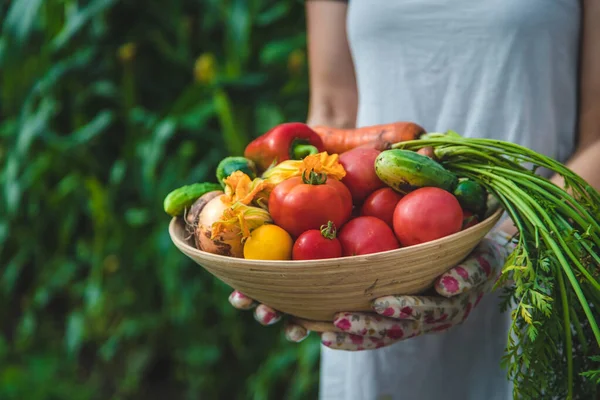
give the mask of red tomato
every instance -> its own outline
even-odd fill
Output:
[[[399,248],[399,244],[391,228],[383,221],[375,217],[369,216],[362,216],[351,220],[343,226],[338,236],[340,242],[342,246],[343,256],[361,255],[386,251]]]
[[[325,175],[319,175],[313,173],[308,177],[294,177],[287,179],[275,186],[270,195],[268,203],[270,214],[275,224],[283,228],[295,238],[304,232],[313,229],[317,229],[331,221],[336,226],[342,226],[350,217],[352,210],[352,200],[351,193],[345,185],[336,179],[329,178]]]
[[[463,209],[463,225],[462,230],[467,229],[479,223],[479,218],[470,211]]]
[[[292,251],[292,260],[299,260],[322,259],[341,257],[342,253],[341,245],[336,236],[336,228],[331,221],[326,225],[322,226],[320,230],[316,229],[312,229],[302,233],[294,243]]]
[[[393,220],[393,229],[402,246],[410,246],[438,239],[460,231],[463,223],[463,211],[456,197],[445,190],[433,187],[425,187],[413,191],[404,196],[398,203],[394,211]]]
[[[393,228],[393,213],[398,202],[402,199],[403,195],[399,194],[389,187],[385,187],[377,190],[369,195],[363,203],[361,213],[363,215],[376,217],[382,220],[392,228]]]
[[[385,185],[376,174],[375,169],[375,160],[380,152],[372,148],[356,148],[345,152],[339,156],[339,161],[344,167],[346,174],[342,181],[348,188],[352,194],[353,201],[355,205],[361,205],[369,194]]]

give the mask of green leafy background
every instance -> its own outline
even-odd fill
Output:
[[[0,399],[249,399],[304,399],[317,397],[319,348],[314,337],[295,346],[285,341],[279,325],[265,328],[254,322],[251,312],[235,311],[226,300],[231,291],[176,250],[167,233],[168,218],[161,204],[168,191],[185,184],[213,180],[216,164],[226,155],[240,154],[248,141],[279,122],[306,120],[307,82],[303,1],[284,0],[86,0],[11,0],[0,4],[2,27],[0,43],[0,301]]]

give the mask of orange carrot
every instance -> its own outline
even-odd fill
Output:
[[[317,126],[312,129],[319,134],[324,144],[325,150],[330,154],[339,154],[357,147],[362,147],[375,148],[381,151],[389,148],[392,144],[405,141],[418,139],[425,131],[422,127],[415,123],[411,122],[398,122],[394,123],[375,125],[352,129],[341,129],[324,126]]]

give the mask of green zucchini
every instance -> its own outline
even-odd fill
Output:
[[[382,151],[377,157],[375,163],[375,170],[378,177],[386,184],[398,192],[404,194],[422,187],[437,187],[452,193],[458,183],[458,177],[453,173],[445,169],[441,164],[426,156],[413,151],[398,149]]]
[[[210,182],[206,182],[202,183],[196,183],[189,185],[183,186],[172,191],[164,198],[164,209],[166,213],[173,217],[182,215],[185,209],[189,207],[200,197],[209,192],[213,191],[222,190],[221,185]]]
[[[485,212],[487,205],[487,192],[483,186],[473,180],[467,179],[461,179],[454,190],[453,193],[459,202],[462,208],[470,211],[478,216],[482,216]]]
[[[225,186],[223,180],[236,171],[240,171],[244,173],[249,176],[251,180],[255,179],[257,176],[257,169],[255,163],[251,160],[244,157],[239,156],[225,157],[218,165],[216,171],[216,176],[218,181],[223,188]]]

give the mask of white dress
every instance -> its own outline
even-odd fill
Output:
[[[406,120],[418,122],[428,131],[454,130],[465,136],[495,138],[515,142],[565,162],[574,150],[577,101],[577,63],[581,5],[578,0],[350,0],[347,21],[348,36],[355,63],[359,94],[358,126]],[[350,352],[322,348],[320,400],[507,400],[512,398],[512,388],[499,364],[505,348],[510,315],[500,313],[497,294],[486,295],[464,324],[441,334],[421,336],[374,351]]]

